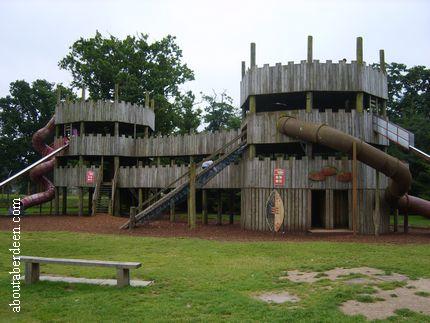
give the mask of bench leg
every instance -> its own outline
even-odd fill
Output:
[[[130,284],[130,273],[129,269],[125,268],[117,268],[117,286],[120,287],[129,286]]]
[[[27,262],[25,264],[25,283],[27,284],[31,284],[36,282],[39,281],[40,269],[39,263],[35,263]]]

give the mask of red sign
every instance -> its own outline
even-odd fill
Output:
[[[275,187],[281,187],[285,185],[286,175],[286,173],[285,169],[277,168],[275,168],[274,171],[274,175],[273,182]]]
[[[94,182],[95,177],[94,175],[94,171],[90,170],[88,170],[86,174],[86,183],[89,184],[95,183]]]

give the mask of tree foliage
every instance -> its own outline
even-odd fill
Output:
[[[32,135],[46,124],[54,114],[55,106],[57,98],[56,91],[53,84],[45,80],[36,80],[30,84],[23,80],[18,80],[10,83],[10,94],[0,99],[0,148],[3,157],[1,163],[0,174],[1,178],[5,178],[10,173],[15,173],[41,157],[33,150],[31,142]],[[63,97],[73,95],[70,90],[65,88],[60,85]]]
[[[156,131],[163,133],[170,133],[180,128],[178,113],[180,113],[169,99],[176,101],[181,99],[179,85],[194,79],[194,74],[182,60],[182,51],[176,43],[174,37],[169,35],[157,41],[149,42],[147,34],[140,34],[136,36],[128,36],[122,40],[113,36],[104,37],[97,31],[95,36],[87,39],[81,38],[70,47],[70,52],[59,63],[60,67],[71,72],[73,79],[72,85],[76,88],[87,87],[91,99],[97,100],[101,99],[110,100],[114,98],[115,83],[119,85],[119,100],[135,103],[144,104],[145,92],[148,91],[156,101]]]
[[[225,129],[236,129],[240,128],[241,122],[240,111],[232,105],[233,99],[224,92],[219,95],[217,95],[214,91],[214,95],[208,95],[202,94],[202,98],[205,105],[204,112],[205,110],[204,120],[207,125],[205,129],[208,131],[215,131]]]
[[[430,69],[423,66],[416,66],[409,68],[404,64],[392,63],[387,65],[388,87],[388,94],[387,113],[391,121],[396,123],[415,134],[415,146],[425,152],[430,153]],[[429,163],[411,153],[407,153],[394,145],[390,145],[389,152],[399,158],[408,162],[410,167],[413,179],[413,184],[411,193],[430,200],[430,167]]]

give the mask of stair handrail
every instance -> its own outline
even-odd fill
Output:
[[[234,143],[239,139],[244,138],[246,131],[242,132],[231,140],[218,149],[209,156],[203,159],[203,160],[196,164],[196,169],[200,169],[200,166],[205,162],[209,160],[211,160],[217,155],[224,151],[224,155],[225,153],[225,149],[230,146]],[[181,180],[189,175],[189,170],[182,175],[170,183],[164,188],[143,202],[141,206],[141,210],[145,210],[144,206],[148,205],[149,206],[151,201],[152,201],[164,193],[169,189],[175,184]],[[200,173],[196,174],[196,176],[200,175],[201,171]]]
[[[98,170],[98,172],[95,187],[92,200],[92,216],[94,216],[96,214],[97,202],[99,195],[101,185],[103,177],[103,164],[101,164]]]

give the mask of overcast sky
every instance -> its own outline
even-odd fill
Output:
[[[236,1],[232,0],[200,1],[65,1],[0,0],[0,96],[8,95],[9,83],[17,79],[24,79],[30,82],[38,78],[44,78],[52,82],[69,83],[71,78],[68,72],[59,70],[57,63],[68,51],[68,47],[81,36],[90,37],[98,30],[105,35],[111,34],[120,38],[128,34],[147,33],[151,39],[158,39],[168,34],[175,35],[184,55],[184,60],[195,73],[196,80],[185,85],[196,93],[227,90],[238,105],[241,60],[245,60],[249,66],[249,42],[257,42],[257,65],[272,64],[279,62],[298,61],[306,59],[306,35],[314,35],[314,59],[336,61],[345,57],[348,61],[355,59],[355,40],[357,36],[364,36],[364,56],[366,63],[379,62],[378,49],[385,49],[387,62],[400,62],[409,65],[430,65],[430,1],[298,1]]]

